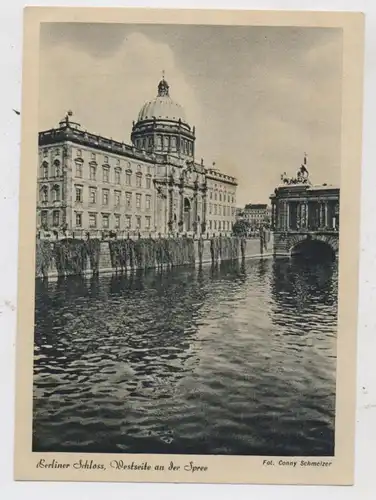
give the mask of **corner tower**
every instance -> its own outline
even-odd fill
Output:
[[[140,110],[137,121],[133,123],[131,138],[132,143],[137,149],[164,154],[168,154],[186,159],[193,160],[195,151],[195,127],[191,128],[187,122],[184,110],[181,105],[172,100],[170,96],[170,88],[164,76],[158,85],[157,92],[157,96],[152,100],[145,103]]]

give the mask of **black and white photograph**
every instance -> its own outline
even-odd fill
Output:
[[[343,218],[341,214],[344,31],[341,27],[285,25],[245,25],[103,22],[41,22],[38,50],[38,132],[33,139],[37,152],[35,161],[35,212],[28,217],[35,226],[33,362],[32,399],[32,453],[46,454],[37,467],[59,467],[61,453],[85,458],[83,467],[96,468],[89,456],[112,455],[108,468],[143,468],[149,455],[185,457],[185,468],[203,468],[207,456],[258,457],[264,469],[306,467],[329,469],[337,451],[336,431],[340,245]]]

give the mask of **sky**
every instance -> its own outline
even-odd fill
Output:
[[[302,162],[304,153],[308,154],[308,168],[312,183],[340,183],[342,59],[342,30],[333,28],[226,26],[48,23],[42,25],[40,43],[39,131],[55,127],[68,110],[72,110],[77,121],[90,132],[129,143],[132,124],[144,102],[155,97],[163,69],[170,88],[170,97],[183,106],[190,125],[196,127],[196,160],[203,158],[206,166],[212,166],[238,178],[237,205],[242,206],[247,203],[267,203],[283,172],[293,176]]]

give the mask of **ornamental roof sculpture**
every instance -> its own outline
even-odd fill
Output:
[[[311,185],[311,183],[309,177],[309,172],[307,168],[307,155],[305,152],[303,162],[297,172],[296,177],[288,177],[285,171],[281,176],[281,180],[284,185]]]

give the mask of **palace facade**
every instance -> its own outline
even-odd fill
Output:
[[[195,161],[195,128],[188,125],[183,108],[171,99],[168,84],[163,77],[159,84],[156,98],[145,103],[140,110],[137,121],[133,123],[130,145],[87,132],[73,117],[73,113],[69,111],[60,122],[58,127],[39,133],[39,162],[37,202],[37,229],[58,230],[79,233],[106,231],[147,234],[187,233],[198,234],[210,232],[230,234],[235,218],[237,180],[233,177],[220,172],[213,167],[207,168],[202,159],[199,163]]]

